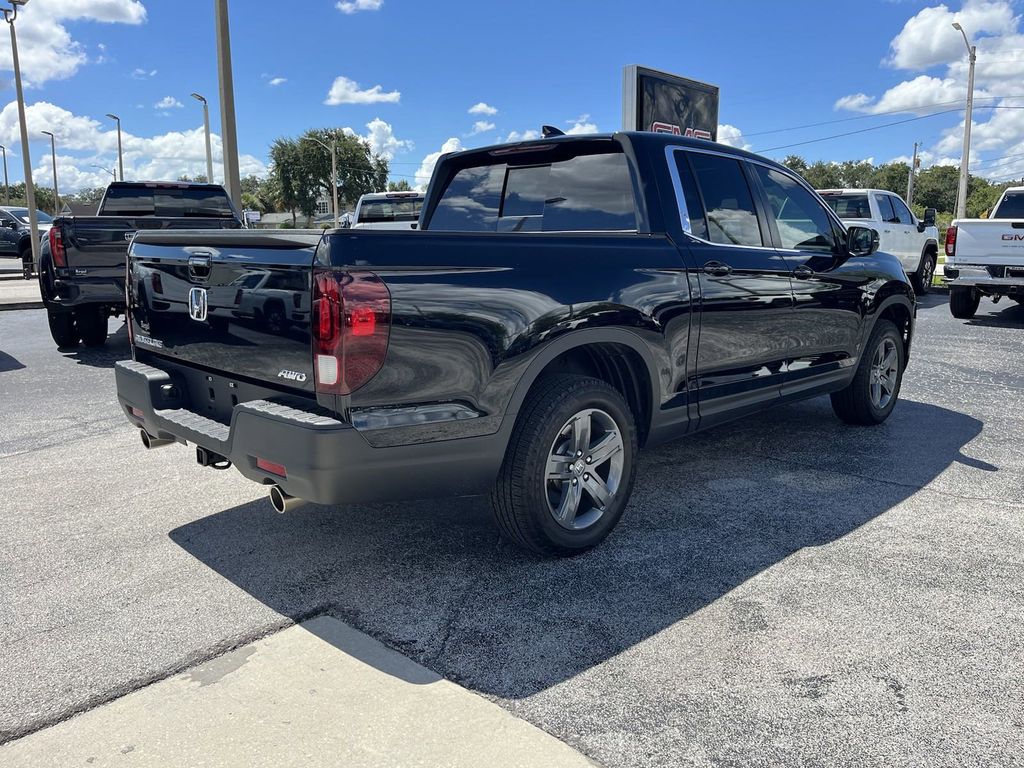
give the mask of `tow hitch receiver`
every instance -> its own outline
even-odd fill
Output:
[[[226,457],[198,446],[196,448],[196,455],[197,461],[200,466],[209,467],[220,470],[231,468],[231,462]]]

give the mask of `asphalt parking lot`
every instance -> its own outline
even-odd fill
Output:
[[[187,448],[146,452],[115,404],[112,364],[130,355],[123,327],[103,350],[56,351],[41,310],[0,312],[0,470],[4,491],[0,569],[0,742],[9,741],[301,619],[325,613],[338,617],[434,671],[489,698],[606,765],[1024,765],[1024,306],[986,302],[973,322],[954,320],[940,294],[925,298],[901,401],[888,423],[875,429],[846,427],[833,417],[827,398],[793,405],[644,453],[633,501],[617,532],[594,553],[569,561],[536,561],[501,543],[489,523],[487,503],[479,499],[341,508],[308,507],[284,516],[274,514],[259,488],[234,473],[200,468]]]

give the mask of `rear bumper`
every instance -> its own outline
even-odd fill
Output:
[[[998,267],[1000,274],[994,275],[988,266],[962,265],[947,265],[944,274],[947,285],[952,286],[974,287],[989,293],[1013,293],[1024,292],[1024,274],[1005,276],[1004,267]]]
[[[234,406],[229,426],[190,411],[179,384],[170,373],[136,361],[120,361],[115,368],[118,399],[130,423],[159,438],[191,443],[228,458],[244,477],[265,485],[277,484],[290,495],[321,504],[357,503],[485,493],[493,483],[505,451],[498,435],[380,448],[371,447],[355,428],[335,418],[270,400],[254,400]],[[257,457],[286,467],[286,478],[263,470],[256,466]]]
[[[86,277],[72,278],[57,277],[53,282],[51,295],[44,296],[44,301],[48,309],[58,311],[63,308],[70,309],[80,305],[91,304],[103,304],[123,310],[126,303],[124,277],[117,278],[105,277],[90,278]]]

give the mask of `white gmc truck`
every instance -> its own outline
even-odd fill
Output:
[[[946,262],[945,276],[950,288],[950,311],[955,318],[969,319],[976,313],[982,296],[987,296],[997,302],[1004,296],[1024,305],[1024,187],[1007,188],[987,219],[959,219],[953,221],[947,232],[945,243]]]

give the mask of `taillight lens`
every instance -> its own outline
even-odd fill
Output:
[[[374,273],[354,272],[317,271],[313,278],[313,341],[314,365],[317,391],[346,395],[367,383],[382,367],[387,349],[391,319],[391,303],[388,288]]]
[[[52,226],[48,233],[48,237],[52,261],[55,267],[66,268],[67,264],[66,259],[66,251],[63,243],[62,232],[58,226]]]
[[[953,257],[955,254],[955,250],[957,234],[957,227],[952,225],[947,229],[945,241],[945,252],[947,257]]]

